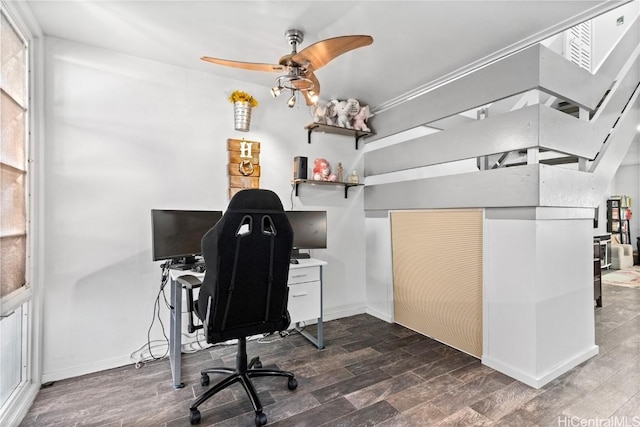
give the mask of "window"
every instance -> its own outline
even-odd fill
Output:
[[[29,77],[28,70],[29,48],[27,40],[19,30],[6,8],[4,3],[0,3],[0,99],[0,425],[13,425],[25,411],[25,392],[34,386],[31,380],[31,366],[29,340],[31,329],[30,313],[32,297],[29,281],[29,174],[28,170],[29,136]]]
[[[0,25],[0,59],[1,63],[0,86],[0,240],[0,272],[1,276],[0,299],[4,299],[8,295],[26,285],[27,208],[26,202],[27,156],[26,120],[27,116],[27,45],[15,30],[3,12]]]

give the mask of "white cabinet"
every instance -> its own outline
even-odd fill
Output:
[[[300,259],[298,264],[294,264],[290,265],[288,280],[289,291],[288,302],[288,309],[291,320],[291,326],[319,348],[324,348],[323,338],[322,299],[322,269],[326,262],[314,259]],[[315,337],[305,330],[305,322],[309,322],[317,321],[317,332]]]
[[[304,267],[306,268],[291,269],[289,272],[289,286],[288,309],[291,319],[291,324],[309,320],[314,320],[321,317],[320,309],[321,305],[320,298],[320,267]]]

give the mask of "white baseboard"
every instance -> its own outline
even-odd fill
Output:
[[[394,323],[394,321],[393,316],[392,316],[387,313],[386,313],[376,310],[370,308],[366,308],[366,314],[368,314],[384,321],[388,323]]]
[[[42,375],[41,382],[44,384],[52,381],[56,381],[88,374],[132,364],[129,355],[115,358],[97,361],[67,368],[56,371],[44,373]]]
[[[361,314],[365,314],[367,308],[363,305],[346,305],[329,309],[325,309],[323,313],[323,322],[339,319],[352,316]]]
[[[543,374],[538,376],[532,375],[510,365],[483,355],[482,360],[483,364],[515,379],[525,384],[538,389],[542,387],[554,379],[567,372],[585,361],[598,354],[599,350],[598,346],[594,345],[593,347],[570,359]]]
[[[16,390],[5,406],[0,414],[0,426],[13,427],[18,427],[26,416],[30,408],[35,400],[40,388],[40,383],[30,383],[22,386],[21,390]]]

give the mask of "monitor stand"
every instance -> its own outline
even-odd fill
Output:
[[[307,252],[300,252],[300,250],[296,248],[294,248],[291,253],[291,259],[308,259],[310,258],[310,254]]]
[[[185,256],[187,257],[178,258],[174,259],[174,263],[171,266],[172,269],[181,270],[190,270],[193,266],[199,262],[198,257],[194,256]]]

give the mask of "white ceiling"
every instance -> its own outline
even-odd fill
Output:
[[[372,45],[346,53],[316,72],[322,88],[321,99],[356,98],[374,108],[473,63],[482,62],[528,44],[625,2],[600,0],[424,1],[186,1],[86,1],[26,0],[44,34],[169,64],[258,84],[265,86],[265,97],[278,74],[234,69],[203,62],[199,58],[204,55],[249,62],[276,63],[281,56],[291,51],[283,33],[290,28],[298,28],[306,34],[300,49],[325,38],[355,34],[370,34],[374,40]]]

